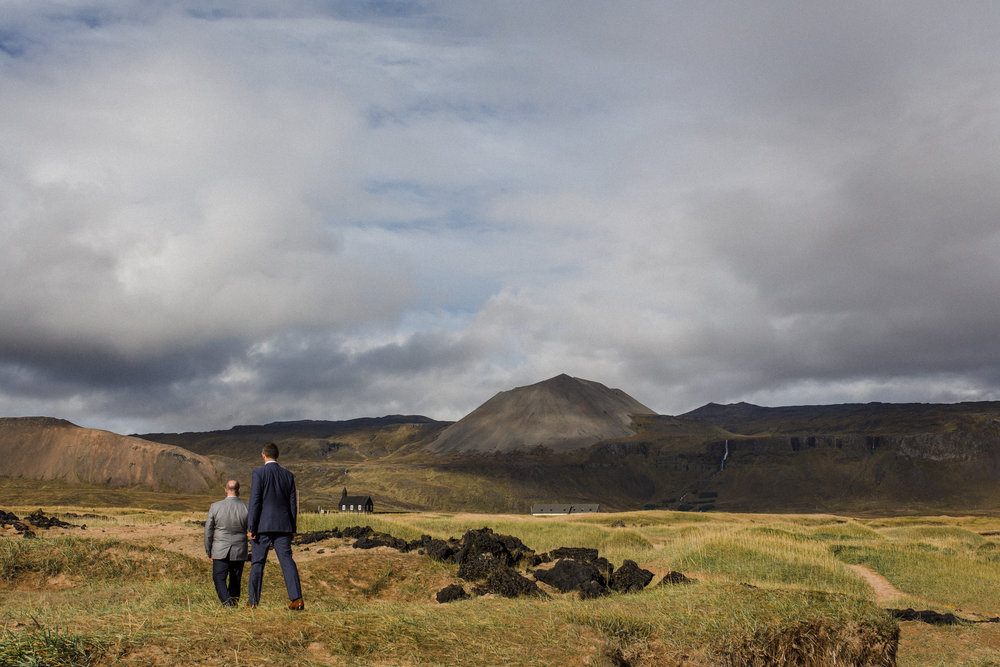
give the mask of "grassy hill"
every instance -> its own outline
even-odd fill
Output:
[[[744,404],[728,406],[710,405],[682,416],[637,415],[631,425],[634,435],[605,441],[577,451],[557,453],[544,448],[479,454],[433,453],[427,447],[450,423],[403,416],[343,422],[291,422],[205,433],[143,435],[211,457],[217,467],[248,478],[250,467],[259,464],[260,446],[274,440],[283,451],[281,461],[297,473],[304,507],[333,506],[343,489],[373,495],[379,509],[524,512],[537,502],[599,503],[607,510],[665,509],[747,511],[853,512],[881,514],[996,511],[1000,506],[1000,403],[964,403],[951,405],[879,404],[766,408]]]
[[[218,472],[209,460],[182,448],[95,429],[83,428],[64,420],[45,417],[25,417],[21,418],[0,418],[0,474],[6,477],[40,480],[57,480],[72,484],[96,484],[111,487],[141,486],[153,490],[192,493],[204,492],[216,485]]]

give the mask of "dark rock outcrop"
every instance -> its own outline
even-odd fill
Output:
[[[85,525],[79,526],[69,523],[52,516],[46,516],[40,508],[28,515],[22,521],[15,513],[0,510],[0,528],[4,528],[9,525],[24,538],[32,538],[36,536],[34,529],[67,528],[77,528],[86,529]]]
[[[437,593],[435,597],[438,603],[446,603],[458,600],[469,599],[470,595],[466,592],[462,586],[457,584],[454,584],[447,586]]]
[[[634,561],[626,559],[620,567],[612,573],[608,582],[608,586],[612,589],[619,592],[630,593],[641,591],[648,585],[654,576],[652,572],[638,567]]]
[[[364,549],[386,546],[405,553],[415,551],[442,562],[453,563],[459,565],[457,577],[477,584],[472,591],[479,595],[491,593],[505,597],[516,597],[524,595],[545,595],[533,580],[522,575],[519,570],[558,558],[556,565],[549,569],[532,572],[536,580],[552,586],[563,593],[577,591],[582,599],[605,596],[613,590],[635,592],[643,589],[653,577],[652,573],[627,560],[616,573],[610,562],[600,556],[597,549],[569,547],[561,547],[548,554],[537,554],[516,537],[496,533],[488,527],[468,530],[461,540],[452,539],[444,540],[424,535],[418,540],[407,541],[384,533],[378,533],[368,526],[352,526],[341,530],[317,531],[297,536],[296,541],[303,545],[331,537],[355,538],[353,548]],[[445,593],[446,588],[438,594],[446,597],[456,591]]]
[[[476,586],[475,592],[480,595],[492,593],[507,598],[514,598],[522,596],[542,596],[543,594],[535,582],[521,575],[509,567],[498,567],[491,571],[483,585]]]
[[[611,590],[596,581],[591,581],[583,584],[579,590],[579,597],[584,600],[602,597],[609,594]]]
[[[404,553],[410,551],[410,543],[405,540],[383,533],[371,533],[361,537],[354,543],[353,548],[358,549],[369,549],[384,546],[392,548]]]
[[[657,586],[669,585],[686,584],[697,583],[697,580],[689,578],[681,572],[671,571],[663,577]]]
[[[509,568],[509,566],[504,565],[498,557],[488,553],[478,555],[467,559],[459,565],[457,576],[462,579],[469,581],[481,581],[488,578],[491,573],[500,568]]]
[[[327,539],[340,539],[344,536],[339,529],[335,528],[334,529],[322,531],[312,531],[295,535],[293,539],[295,543],[303,545],[318,542]]]
[[[482,554],[489,554],[495,557],[504,565],[513,567],[519,565],[523,561],[530,561],[531,557],[535,556],[535,552],[523,544],[520,539],[513,536],[498,534],[488,527],[476,530],[472,529],[468,530],[462,539],[460,548],[452,556],[452,561],[461,564]]]
[[[372,533],[375,531],[369,526],[350,526],[345,528],[341,531],[344,538],[351,539],[359,539]]]
[[[459,549],[458,540],[450,540],[448,541],[424,535],[420,541],[420,547],[426,555],[435,560],[448,563]]]
[[[597,566],[590,562],[573,559],[559,559],[552,568],[545,570],[535,570],[534,575],[535,579],[554,587],[561,592],[581,591],[586,588],[588,597],[595,597],[609,593],[607,579]]]
[[[596,560],[600,555],[597,549],[577,547],[560,547],[547,554],[553,559],[572,559],[587,562]]]
[[[40,508],[28,515],[25,519],[28,523],[37,528],[47,529],[55,527],[68,528],[79,527],[54,517],[46,516]]]

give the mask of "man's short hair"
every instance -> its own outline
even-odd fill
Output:
[[[240,489],[240,483],[236,480],[229,480],[226,484],[225,488],[227,492],[233,492],[238,493]]]
[[[265,457],[272,459],[277,459],[279,455],[279,450],[276,444],[272,442],[268,442],[263,448],[262,452]]]

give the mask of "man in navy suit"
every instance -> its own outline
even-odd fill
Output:
[[[278,447],[273,443],[267,443],[262,450],[264,465],[253,470],[247,528],[252,544],[247,606],[252,608],[258,606],[264,568],[269,550],[273,547],[281,567],[290,602],[289,609],[303,610],[304,606],[297,567],[292,557],[291,544],[292,535],[296,532],[297,502],[294,475],[276,463],[279,454]]]

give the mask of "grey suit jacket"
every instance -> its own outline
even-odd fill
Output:
[[[229,497],[211,504],[205,526],[205,551],[210,558],[221,560],[244,560],[248,559],[247,527],[248,505],[237,497]]]

